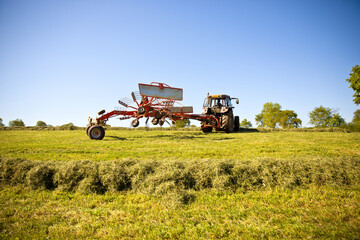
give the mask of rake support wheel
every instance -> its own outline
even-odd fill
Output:
[[[152,124],[155,125],[157,125],[159,123],[159,119],[155,118],[152,119]]]
[[[139,120],[138,119],[134,119],[131,123],[132,127],[134,127],[135,128],[139,126]]]
[[[91,127],[92,126],[87,126],[86,129],[86,133],[89,137],[89,130]]]
[[[160,119],[159,122],[159,126],[163,126],[165,122],[165,120],[164,119]]]
[[[95,140],[101,140],[103,139],[105,135],[105,131],[103,127],[98,125],[93,125],[95,126],[91,126],[88,131],[88,136],[89,134],[90,139]]]

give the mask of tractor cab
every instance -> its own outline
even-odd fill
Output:
[[[231,98],[230,96],[223,94],[219,95],[209,95],[205,98],[203,106],[203,114],[215,114],[224,113],[228,111],[230,109],[234,108],[231,101],[232,99],[236,99],[236,102],[238,105],[239,101],[237,98]]]

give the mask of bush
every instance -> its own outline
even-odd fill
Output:
[[[347,130],[351,132],[360,132],[360,126],[359,124],[349,123],[343,126],[341,126],[342,129]]]
[[[252,126],[251,122],[246,119],[243,119],[240,124],[241,127],[246,128],[251,128]]]
[[[20,119],[17,119],[9,122],[9,127],[23,127],[25,126],[24,122]]]
[[[322,128],[318,127],[312,128],[293,128],[287,129],[269,128],[257,128],[258,131],[263,132],[303,132],[339,132],[348,133],[351,131],[347,129],[346,126],[342,126],[340,127],[336,127]]]
[[[62,125],[58,127],[55,127],[60,130],[76,130],[77,128],[73,123],[69,123],[67,124]]]
[[[36,124],[37,127],[47,127],[47,124],[46,123],[42,121],[38,121]]]

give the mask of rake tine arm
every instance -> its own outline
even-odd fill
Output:
[[[114,110],[112,111],[107,113],[103,115],[96,119],[98,123],[100,123],[109,119],[110,118],[117,116],[135,116],[137,112],[135,111],[122,111]]]
[[[132,91],[131,95],[133,99],[133,101],[137,104],[138,108],[140,106],[137,100],[136,99],[134,91],[133,93]]]

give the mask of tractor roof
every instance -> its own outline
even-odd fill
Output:
[[[222,94],[218,94],[220,95],[210,95],[206,98],[212,98],[221,99],[230,98],[230,96],[228,95]]]

